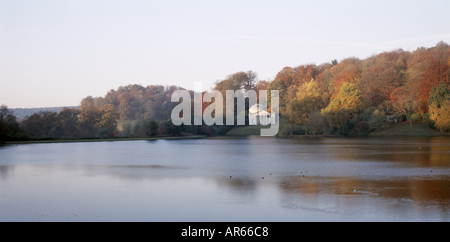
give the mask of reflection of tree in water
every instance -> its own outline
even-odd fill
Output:
[[[448,144],[448,138],[442,137],[424,137],[404,138],[395,137],[397,138],[370,137],[369,139],[359,139],[352,143],[347,142],[346,145],[351,144],[351,147],[337,146],[331,148],[337,148],[341,149],[345,148],[345,152],[336,152],[339,150],[331,150],[329,151],[340,155],[336,158],[343,160],[364,160],[385,161],[390,163],[397,162],[406,162],[404,166],[437,167],[449,167],[448,158],[450,151],[450,147]],[[361,150],[366,150],[365,152],[361,152]]]
[[[0,178],[4,179],[5,180],[14,168],[13,166],[0,166]]]
[[[389,177],[385,179],[358,179],[351,177],[339,177],[287,176],[283,178],[277,183],[280,190],[284,207],[290,208],[305,209],[309,207],[308,205],[314,204],[319,207],[324,206],[324,203],[333,204],[333,210],[329,206],[327,211],[336,211],[334,205],[339,205],[341,210],[347,210],[355,206],[367,207],[376,205],[380,211],[385,211],[395,213],[406,213],[426,212],[431,207],[443,211],[447,211],[450,201],[450,177],[446,176],[430,176],[427,180],[422,177]],[[327,195],[332,198],[329,202],[324,200],[321,195]],[[386,202],[387,199],[392,202]]]
[[[237,178],[230,177],[230,179],[226,179],[225,181],[220,181],[219,184],[222,184],[227,187],[234,193],[242,194],[245,193],[251,193],[255,192],[257,187],[257,183],[256,181],[251,179]]]
[[[233,203],[240,203],[244,204],[251,203],[257,200],[258,181],[252,179],[232,177],[230,178],[216,180],[222,195],[224,199],[229,200]]]
[[[313,194],[319,192],[318,187],[319,183],[311,181],[311,177],[303,177],[303,175],[299,176],[286,176],[281,179],[278,184],[281,191],[285,193],[286,194],[295,194],[299,195],[304,194]]]

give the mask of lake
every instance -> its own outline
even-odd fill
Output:
[[[287,221],[450,221],[450,139],[441,137],[425,138],[375,137],[353,138],[301,138],[285,139],[269,137],[250,136],[246,137],[221,137],[187,140],[132,141],[31,144],[0,146],[0,221],[160,221],[187,222],[232,221],[258,222]]]

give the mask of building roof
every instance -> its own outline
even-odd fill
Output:
[[[267,111],[265,106],[260,104],[257,104],[253,105],[253,106],[249,108],[249,113],[252,114],[257,114],[262,115],[267,114],[265,115],[270,114]]]

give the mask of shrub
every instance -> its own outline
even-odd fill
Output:
[[[425,124],[426,122],[430,128],[435,128],[435,121],[431,120],[430,115],[430,113],[426,113],[422,115],[422,118]]]
[[[361,135],[367,135],[370,131],[370,129],[368,123],[365,121],[360,121],[351,129],[349,134],[352,135],[356,136]]]
[[[386,115],[384,111],[375,110],[372,115],[368,122],[367,122],[370,129],[371,130],[376,130],[378,131],[389,127],[389,125],[386,121]]]
[[[418,121],[423,120],[422,115],[418,113],[415,113],[411,115],[411,120],[414,121]]]

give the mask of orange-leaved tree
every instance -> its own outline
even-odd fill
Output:
[[[332,96],[332,98],[336,98],[340,91],[342,86],[347,83],[351,83],[356,84],[358,83],[361,76],[361,61],[356,58],[348,58],[343,60],[338,64],[333,66],[330,70],[331,77],[330,84]]]
[[[391,94],[391,98],[394,111],[400,114],[402,114],[406,115],[410,122],[410,127],[412,127],[411,116],[414,113],[418,110],[419,104],[418,100],[412,95],[413,93],[409,90],[403,86],[393,90]]]

